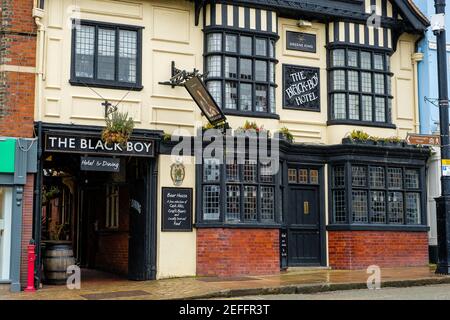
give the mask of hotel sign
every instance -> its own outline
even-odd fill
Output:
[[[116,143],[112,144],[107,144],[101,140],[100,136],[77,135],[67,132],[60,132],[56,133],[45,133],[45,151],[52,152],[88,154],[126,156],[155,157],[155,141],[150,139],[131,139],[124,145]]]
[[[81,157],[80,162],[80,169],[84,171],[92,171],[113,172],[120,172],[120,159],[118,158],[93,157]]]
[[[316,34],[311,34],[298,32],[286,31],[286,48],[289,50],[293,50],[300,51],[316,53]]]
[[[283,65],[283,108],[288,109],[294,109],[320,112],[320,69],[318,68],[290,65]]]

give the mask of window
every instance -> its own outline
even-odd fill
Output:
[[[260,163],[256,160],[250,159],[245,159],[244,163],[238,164],[236,159],[223,164],[216,158],[204,159],[203,167],[202,190],[202,215],[199,219],[206,223],[211,222],[240,223],[274,223],[282,218],[280,212],[276,209],[279,202],[277,194],[280,187],[276,178],[278,174],[273,174],[270,166]]]
[[[106,185],[106,216],[105,227],[111,229],[117,229],[119,226],[119,186],[114,184],[112,185]]]
[[[358,121],[383,124],[390,123],[391,87],[391,75],[389,71],[389,55],[384,53],[380,53],[358,49],[345,48],[347,49],[334,49],[330,50],[330,67],[329,75],[331,83],[330,90],[330,103],[331,107],[330,120],[345,120]]]
[[[82,21],[80,26],[73,29],[72,68],[70,82],[75,85],[87,85],[128,89],[141,89],[141,28],[137,27]]]
[[[206,84],[216,102],[226,113],[239,114],[250,114],[264,116],[275,115],[275,40],[268,37],[217,32],[206,34],[205,69],[207,73]]]
[[[375,224],[408,225],[418,225],[422,224],[421,211],[422,191],[420,181],[420,170],[395,166],[389,167],[374,165],[359,165],[353,164],[348,166],[351,171],[351,179],[350,184],[346,183],[345,165],[335,165],[332,170],[332,206],[334,223]],[[350,214],[347,218],[345,192],[350,192],[351,196],[349,206]]]

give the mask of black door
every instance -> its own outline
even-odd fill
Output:
[[[151,280],[150,239],[150,231],[151,233],[150,222],[149,197],[151,192],[150,187],[150,173],[149,166],[142,160],[138,161],[132,167],[131,171],[134,176],[130,178],[130,222],[129,237],[128,278],[131,280]]]
[[[320,225],[319,187],[315,186],[303,186],[305,187],[290,186],[289,190],[288,225],[288,262],[289,266],[308,266],[321,265],[321,248]]]

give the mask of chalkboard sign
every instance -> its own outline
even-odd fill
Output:
[[[293,50],[300,51],[316,53],[316,35],[312,34],[297,32],[287,31],[286,36],[286,46],[288,50]]]
[[[280,247],[280,268],[284,270],[285,269],[287,268],[287,261],[288,257],[287,248],[287,232],[285,229],[281,229],[280,232],[280,241],[279,239]]]
[[[293,109],[320,112],[320,69],[318,68],[290,65],[283,65],[283,108],[288,109]]]
[[[192,231],[192,188],[162,188],[162,231],[176,231],[181,232],[185,231],[189,232]]]

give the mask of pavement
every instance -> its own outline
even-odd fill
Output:
[[[154,300],[167,299],[202,299],[287,294],[308,294],[344,290],[367,289],[367,280],[370,275],[364,270],[334,270],[319,268],[294,268],[276,275],[258,276],[247,276],[227,278],[201,277],[178,278],[148,281],[130,281],[120,277],[94,270],[82,270],[81,277],[81,288],[70,290],[64,285],[45,285],[39,290],[33,293],[22,292],[18,293],[6,293],[0,290],[0,300],[96,300],[127,299],[135,300],[142,299]],[[445,284],[450,284],[450,276],[436,275],[433,266],[426,267],[392,268],[381,269],[381,287],[404,287]]]

